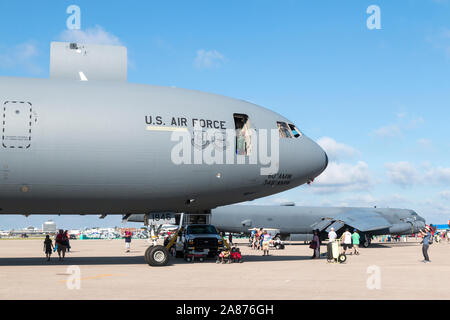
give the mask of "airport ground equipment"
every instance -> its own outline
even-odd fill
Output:
[[[337,239],[333,241],[332,241],[327,244],[327,261],[330,263],[344,263],[347,259],[345,253],[341,252],[341,240]]]
[[[216,257],[219,252],[220,251],[225,249],[225,241],[219,234],[213,225],[205,224],[203,225],[195,224],[186,226],[182,234],[184,259],[189,262],[193,261],[197,258],[202,261],[209,257],[211,258]]]
[[[285,245],[283,241],[279,238],[275,238],[271,244],[274,248],[278,250],[282,250],[285,249]]]
[[[182,214],[180,220],[180,224],[176,233],[166,246],[152,246],[147,249],[145,253],[146,262],[151,266],[163,266],[168,264],[170,252],[176,257],[183,257],[187,262],[192,262],[196,259],[202,262],[209,257],[216,257],[219,251],[229,248],[229,244],[221,237],[214,226],[209,224],[188,224],[189,221],[201,221],[208,222],[209,218],[205,214],[201,215],[193,214]]]

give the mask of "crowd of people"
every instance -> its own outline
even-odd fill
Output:
[[[59,230],[54,240],[54,245],[48,234],[44,241],[44,251],[48,262],[53,252],[58,252],[59,261],[63,261],[67,252],[71,251],[69,231]],[[428,254],[428,250],[431,243],[443,241],[450,242],[450,230],[440,232],[427,225],[426,228],[418,233],[422,239],[422,251],[424,258],[423,262],[427,263],[431,262]],[[252,230],[249,241],[253,250],[263,251],[263,256],[269,256],[269,252],[270,244],[273,243],[272,235],[262,228]],[[352,254],[359,255],[360,235],[358,230],[354,229],[352,234],[347,227],[339,239],[342,245],[343,253],[347,255]],[[319,230],[314,230],[313,237],[309,247],[314,251],[311,259],[319,259],[321,243]],[[125,248],[126,252],[130,252],[131,245],[131,241],[133,234],[128,228],[122,236],[125,240]],[[233,250],[218,257],[220,261],[228,258],[228,255],[234,254],[232,260],[241,260],[241,255],[240,250]],[[338,236],[333,226],[328,234],[328,241],[333,242],[337,240]],[[233,244],[232,235],[230,234],[228,239],[231,246]],[[238,254],[239,259],[236,258]]]
[[[351,254],[360,255],[359,247],[360,243],[360,239],[359,230],[354,229],[352,234],[347,228],[341,236],[339,240],[341,241],[343,249],[343,253],[347,255],[347,254]],[[311,259],[320,259],[320,248],[321,244],[320,235],[320,230],[314,230],[313,234],[313,238],[310,243],[310,247],[313,251],[313,255],[312,255]],[[331,242],[336,241],[338,237],[333,226],[328,234],[328,241]]]
[[[257,230],[255,229],[251,231],[250,240],[251,244],[251,248],[254,250],[259,250],[263,251],[263,256],[269,256],[269,248],[271,243],[273,243],[272,235],[262,228],[261,228]]]
[[[51,261],[50,260],[52,253],[57,252],[58,254],[59,261],[63,261],[65,258],[66,252],[70,252],[71,247],[70,242],[70,238],[68,230],[59,230],[54,239],[54,245],[52,240],[50,239],[50,235],[46,235],[44,242],[44,247],[43,249],[46,256],[47,261]],[[125,240],[125,248],[126,252],[130,252],[131,246],[131,241],[133,234],[128,228],[122,236]]]
[[[47,235],[44,241],[44,253],[45,251],[47,261],[50,261],[50,258],[53,252],[58,252],[59,261],[63,261],[67,252],[70,252],[70,240],[69,231],[59,230],[58,234],[56,235],[54,240],[55,244],[53,246],[53,241],[51,240],[49,235]]]
[[[422,253],[424,258],[423,262],[427,263],[431,262],[428,253],[429,247],[433,242],[438,242],[446,240],[450,243],[450,230],[443,232],[439,232],[431,226],[426,226],[425,229],[420,231],[418,235],[422,238]],[[347,255],[351,254],[359,255],[360,253],[359,247],[360,243],[360,235],[358,230],[354,229],[352,234],[347,227],[339,239],[342,245],[343,253]],[[319,230],[314,230],[314,234],[313,239],[310,244],[310,248],[313,249],[313,254],[312,259],[316,259],[320,258],[320,247],[321,243],[319,234]],[[336,241],[338,237],[333,227],[328,234],[328,241],[332,242]]]

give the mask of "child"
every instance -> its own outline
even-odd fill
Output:
[[[217,263],[225,263],[226,261],[226,260],[230,262],[229,258],[230,256],[230,251],[226,250],[224,251],[223,251],[219,254],[218,259],[216,262]]]
[[[47,261],[50,261],[50,257],[52,253],[53,246],[52,241],[49,236],[50,235],[46,235],[46,237],[44,243],[44,251],[46,255]]]
[[[239,263],[241,262],[241,258],[242,258],[240,251],[240,249],[238,248],[233,248],[231,254],[231,256],[232,262]]]
[[[263,256],[269,256],[269,246],[272,241],[271,239],[271,235],[266,231],[265,230],[262,238],[262,242]]]

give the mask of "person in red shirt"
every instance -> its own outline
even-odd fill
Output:
[[[131,241],[133,234],[128,228],[125,232],[124,237],[125,238],[126,252],[130,252],[131,245]]]
[[[59,230],[59,232],[56,237],[55,240],[55,247],[57,247],[58,257],[59,255],[59,261],[64,260],[67,247],[68,243],[68,240],[66,235],[63,230]],[[61,256],[62,254],[62,258]]]

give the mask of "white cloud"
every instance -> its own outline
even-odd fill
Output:
[[[335,140],[329,137],[323,137],[316,142],[324,149],[328,156],[331,161],[339,160],[343,158],[350,158],[360,153],[356,149],[341,143],[336,142]]]
[[[368,190],[372,185],[370,174],[367,163],[360,161],[356,163],[344,163],[340,161],[342,160],[362,155],[359,151],[352,147],[338,142],[332,138],[328,137],[322,137],[317,142],[325,151],[329,158],[329,164],[327,168],[315,181],[312,185],[312,191],[316,193],[337,193],[349,191],[359,191]]]
[[[398,162],[396,163],[385,163],[385,167],[387,170],[387,174],[389,178],[392,183],[397,184],[403,187],[410,186],[417,183],[421,180],[420,174],[414,166],[408,162]]]
[[[405,118],[407,115],[407,113],[405,112],[400,112],[396,114],[398,118]]]
[[[426,121],[421,117],[416,117],[418,118],[414,118],[409,121],[408,126],[407,124],[408,129],[413,129],[417,128]]]
[[[450,184],[450,168],[438,167],[436,168],[432,168],[428,170],[425,174],[425,177],[427,181],[431,181],[435,183],[437,183]]]
[[[418,169],[408,162],[398,162],[396,163],[386,163],[385,166],[390,181],[395,184],[399,185],[403,187],[411,186],[415,184],[433,184],[437,185],[442,184],[446,185],[450,184],[450,168],[442,167],[430,167],[429,165],[425,165],[423,169],[419,171]]]
[[[28,42],[22,43],[11,48],[5,50],[1,50],[0,55],[0,68],[8,69],[19,68],[23,68],[27,71],[36,74],[41,72],[43,70],[33,61],[39,54],[36,43],[32,41]]]
[[[370,194],[360,194],[362,195],[357,195],[345,198],[342,201],[338,206],[343,206],[362,207],[372,207],[378,204],[375,198]]]
[[[450,200],[450,190],[445,190],[441,192],[440,191],[439,195],[442,199],[449,200]]]
[[[377,136],[383,138],[399,138],[403,137],[405,131],[417,129],[422,124],[425,122],[424,118],[419,116],[414,117],[405,112],[401,112],[396,114],[396,119],[395,123],[381,127],[373,131],[372,133]]]
[[[390,126],[385,126],[378,129],[374,131],[374,134],[380,137],[385,138],[392,138],[399,137],[403,136],[402,131],[398,125],[388,125]]]
[[[84,44],[114,45],[122,45],[122,44],[118,37],[106,31],[100,26],[94,26],[96,27],[86,29],[85,31],[81,30],[66,30],[62,32],[59,36],[58,40],[66,42],[74,42]]]
[[[222,54],[216,50],[212,50],[208,51],[207,51],[203,49],[197,51],[197,55],[194,64],[197,68],[209,69],[211,68],[220,67],[226,60],[226,59],[223,54]]]
[[[417,142],[420,146],[424,148],[428,148],[431,147],[432,143],[431,140],[426,139],[424,138],[420,138],[422,139],[418,139]]]
[[[448,28],[444,28],[439,31],[434,33],[434,34],[427,36],[426,40],[436,49],[440,50],[445,53],[447,58],[450,58],[450,29]]]
[[[351,191],[357,191],[366,190],[371,187],[371,181],[369,169],[367,163],[360,161],[355,165],[344,163],[329,162],[328,167],[322,175],[320,175],[312,185],[314,192],[328,193]]]

